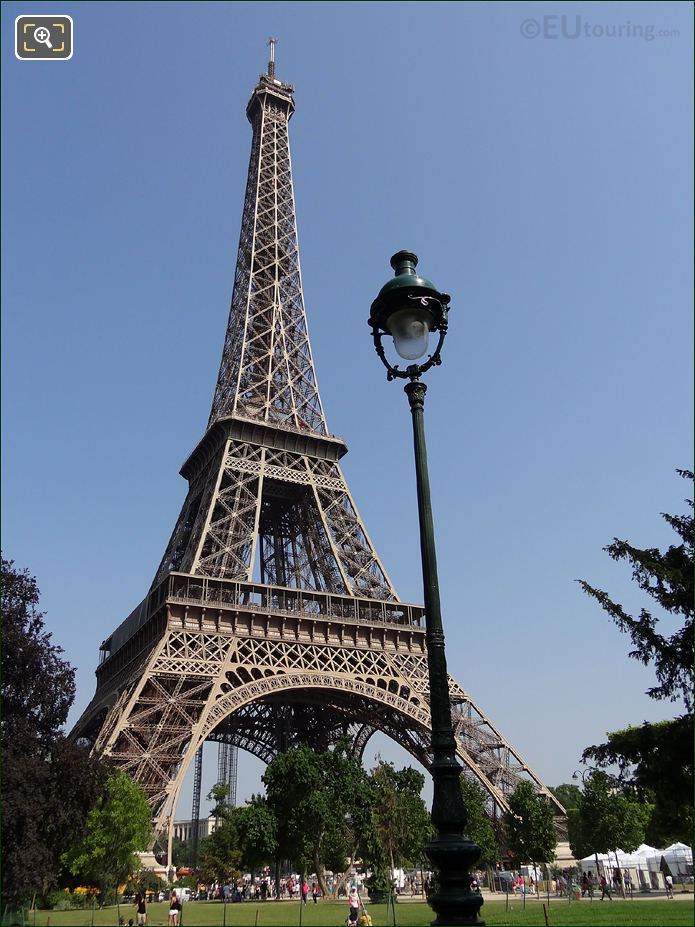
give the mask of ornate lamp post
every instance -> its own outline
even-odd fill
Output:
[[[481,925],[478,914],[483,901],[480,894],[472,892],[470,868],[480,854],[480,849],[463,835],[467,820],[459,783],[461,767],[456,758],[440,602],[424,425],[424,400],[427,386],[420,380],[421,375],[441,362],[440,354],[447,330],[449,295],[439,292],[431,282],[417,275],[418,256],[408,251],[400,251],[390,259],[396,276],[385,284],[372,304],[369,320],[377,353],[387,369],[387,380],[406,379],[405,389],[412,413],[426,625],[432,730],[432,775],[434,788],[432,814],[436,835],[424,850],[438,872],[436,889],[428,899],[437,916],[432,925]],[[403,370],[388,361],[382,340],[384,335],[391,336],[396,353],[411,364]],[[429,334],[437,332],[437,347],[424,363],[415,363],[426,355]]]

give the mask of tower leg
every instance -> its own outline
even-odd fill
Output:
[[[174,807],[169,817],[168,822],[167,858],[167,874],[170,882],[174,882],[175,871],[173,864],[173,847],[174,825]]]

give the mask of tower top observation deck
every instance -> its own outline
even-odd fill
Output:
[[[293,98],[294,86],[283,82],[276,77],[275,66],[275,47],[278,39],[272,37],[268,40],[269,52],[269,58],[266,72],[259,75],[259,81],[253,92],[246,109],[247,117],[252,124],[262,110],[264,101],[268,95],[277,98],[278,102],[284,103],[287,109],[287,119],[291,118],[295,108]]]

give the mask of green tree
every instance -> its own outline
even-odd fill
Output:
[[[614,621],[622,632],[629,634],[635,649],[629,655],[646,665],[653,662],[658,684],[646,691],[651,698],[676,700],[681,697],[689,711],[693,705],[694,656],[693,619],[695,612],[695,601],[693,544],[694,538],[692,512],[677,516],[666,514],[662,516],[678,535],[681,543],[671,546],[664,552],[656,548],[640,549],[623,540],[616,539],[604,549],[616,561],[627,561],[631,567],[633,579],[641,590],[653,598],[664,611],[681,618],[682,626],[671,635],[665,636],[656,629],[660,620],[643,607],[637,618],[630,615],[606,593],[583,581],[579,581],[585,592],[597,600]],[[692,482],[695,477],[691,471],[677,470],[680,475]],[[693,501],[688,499],[687,503],[692,509]]]
[[[479,784],[463,774],[460,779],[461,790],[467,818],[466,835],[481,848],[481,853],[476,866],[493,866],[497,861],[500,855],[496,836],[486,809],[487,794]]]
[[[190,867],[193,865],[192,858],[192,846],[190,841],[184,841],[174,837],[172,841],[172,860],[174,867],[178,868],[183,867]]]
[[[692,714],[687,714],[670,721],[647,723],[608,734],[608,743],[585,749],[583,756],[584,760],[592,760],[600,767],[618,767],[619,780],[636,800],[654,805],[654,812],[646,833],[646,842],[656,846],[666,846],[677,841],[690,842],[693,830],[693,758],[695,754],[695,743]]]
[[[433,834],[433,830],[429,813],[421,797],[424,779],[422,774],[410,767],[396,770],[394,764],[381,761],[371,773],[371,783],[375,792],[374,810],[378,834],[391,869],[418,864],[423,860],[425,845]]]
[[[241,853],[239,835],[236,823],[236,816],[233,812],[221,817],[215,831],[201,841],[200,848],[199,870],[202,880],[206,882],[218,881],[225,884],[231,878],[236,878],[240,875]]]
[[[392,875],[389,869],[389,862],[381,840],[375,814],[360,837],[359,852],[364,867],[372,871],[365,883],[372,903],[380,903],[386,900],[387,896],[393,894],[394,889]]]
[[[237,809],[236,820],[238,831],[241,854],[241,862],[244,868],[253,872],[275,861],[277,857],[277,821],[265,798],[259,795],[253,795],[250,801],[244,806]]]
[[[3,686],[3,707],[0,729],[2,756],[2,904],[16,905],[28,900],[35,894],[44,895],[56,885],[61,875],[60,856],[71,839],[81,832],[87,815],[98,795],[108,772],[106,764],[90,756],[88,747],[67,741],[62,729],[75,694],[75,673],[45,627],[44,616],[38,609],[40,596],[36,580],[25,570],[18,570],[12,561],[1,558],[1,607],[3,618],[2,674]]]
[[[569,828],[570,846],[576,859],[581,859],[592,854],[616,852],[618,848],[629,853],[638,848],[645,840],[646,831],[654,806],[630,800],[622,791],[616,779],[601,771],[596,771],[587,777],[578,807],[571,811],[569,817]]]
[[[605,549],[614,560],[628,563],[639,589],[651,597],[670,619],[680,623],[672,634],[662,634],[659,629],[659,618],[643,607],[637,617],[630,615],[605,592],[581,580],[583,590],[597,601],[621,630],[629,635],[634,646],[629,655],[646,665],[653,663],[657,681],[646,693],[656,699],[682,700],[687,712],[670,721],[631,727],[608,734],[607,743],[590,746],[583,753],[583,760],[593,760],[601,769],[617,766],[620,785],[630,788],[636,797],[656,806],[648,836],[655,843],[688,838],[692,834],[693,754],[693,619],[695,611],[694,582],[695,578],[693,501],[686,499],[691,511],[681,515],[662,514],[680,541],[663,551],[657,548],[638,548],[626,541],[617,539]],[[693,483],[693,472],[679,469],[678,474]]]
[[[343,871],[346,861],[354,856],[361,835],[371,822],[373,795],[368,779],[358,760],[350,753],[348,741],[340,741],[333,750],[318,754],[304,745],[278,755],[268,766],[263,777],[268,805],[277,822],[277,851],[281,858],[292,860],[301,871],[314,870],[325,892],[324,868]]]
[[[581,789],[575,784],[564,783],[558,786],[549,789],[567,811],[578,806],[581,796]]]
[[[239,876],[242,856],[238,824],[238,809],[229,803],[228,789],[225,783],[216,783],[206,797],[215,803],[211,813],[217,818],[217,825],[213,833],[203,839],[200,844],[199,861],[199,870],[202,879],[207,882],[217,881],[224,883]]]
[[[145,850],[151,835],[151,812],[143,790],[124,772],[114,772],[106,781],[103,793],[87,816],[84,832],[62,856],[63,861],[70,872],[88,884],[98,886],[102,900],[107,890],[127,881],[140,865],[135,851]]]
[[[214,805],[211,814],[217,818],[227,817],[233,813],[234,806],[229,803],[229,794],[228,787],[223,781],[215,784],[207,795],[208,801],[213,801]]]
[[[510,797],[509,802],[510,811],[505,817],[507,843],[510,851],[517,864],[530,861],[535,866],[539,863],[548,863],[552,861],[557,842],[553,810],[550,804],[537,794],[530,782],[520,782]]]
[[[134,894],[147,894],[157,892],[164,886],[161,880],[151,869],[141,869],[131,877],[127,884],[127,889]]]

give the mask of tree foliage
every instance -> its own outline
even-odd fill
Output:
[[[567,811],[578,806],[581,796],[581,789],[575,784],[564,783],[558,786],[549,789]]]
[[[280,754],[269,764],[263,777],[268,805],[276,818],[278,852],[282,858],[291,859],[301,869],[313,870],[322,881],[324,868],[340,871],[354,854],[362,832],[368,827],[372,813],[373,795],[365,772],[357,759],[350,753],[348,741],[340,741],[333,750],[318,754],[304,745]]]
[[[671,635],[661,634],[658,630],[659,619],[645,608],[641,609],[638,617],[631,616],[605,592],[582,580],[580,584],[586,593],[595,598],[623,632],[629,634],[634,647],[629,656],[647,665],[653,662],[658,684],[646,691],[651,698],[676,700],[682,698],[688,710],[692,710],[694,659],[693,619],[695,608],[693,541],[693,516],[692,512],[677,516],[662,514],[664,518],[680,538],[679,544],[669,546],[665,553],[657,548],[640,549],[623,540],[616,539],[604,549],[615,561],[628,561],[632,571],[632,577],[642,591],[648,594],[666,612],[683,619],[682,626]],[[691,471],[679,470],[680,475],[692,482],[694,477]],[[686,500],[692,510],[693,500]]]
[[[141,869],[131,877],[127,884],[127,890],[134,894],[147,894],[157,892],[162,888],[162,880],[150,869]]]
[[[424,846],[433,834],[430,816],[421,797],[421,792],[424,785],[424,776],[410,766],[396,771],[394,764],[381,761],[371,773],[370,777],[375,796],[374,812],[377,829],[381,844],[392,869],[420,864],[424,857]]]
[[[207,796],[207,800],[215,802],[211,813],[217,820],[215,830],[201,841],[199,853],[199,871],[202,879],[209,882],[216,881],[224,883],[240,875],[242,854],[237,819],[237,808],[229,803],[229,795],[228,786],[222,781],[213,786]]]
[[[645,841],[646,830],[653,811],[653,805],[631,800],[625,795],[614,778],[601,771],[596,771],[587,777],[578,807],[570,811],[569,818],[569,830],[570,846],[576,859],[581,859],[592,854],[614,852],[617,848],[629,853],[635,850]]]
[[[275,861],[277,854],[277,821],[265,798],[259,795],[253,795],[250,802],[236,810],[236,824],[238,832],[241,855],[241,863],[243,867],[253,872]]]
[[[213,801],[214,805],[210,814],[218,818],[230,817],[235,807],[229,803],[229,794],[228,785],[223,782],[218,782],[212,788],[207,796],[208,801]]]
[[[103,899],[107,890],[127,881],[139,867],[139,861],[135,853],[146,849],[151,833],[151,812],[143,790],[124,772],[114,772],[106,782],[103,792],[87,816],[84,832],[62,856],[63,861],[70,872],[84,883],[98,886]]]
[[[35,579],[25,570],[18,570],[12,561],[2,558],[1,604],[3,620],[2,676],[3,682],[3,711],[0,726],[3,759],[2,782],[2,892],[5,903],[17,904],[31,898],[33,894],[44,895],[57,884],[61,871],[60,855],[73,837],[80,833],[89,810],[98,796],[108,771],[104,763],[90,757],[87,749],[66,739],[62,730],[75,694],[74,670],[62,656],[63,650],[54,643],[39,609],[39,590]]]
[[[3,689],[3,714],[0,726],[4,740],[10,743],[13,738],[27,734],[37,746],[47,749],[53,746],[66,719],[75,695],[75,672],[72,666],[62,658],[63,649],[52,642],[52,635],[45,630],[44,617],[37,609],[39,602],[39,590],[35,579],[26,571],[15,570],[13,562],[2,558],[2,588],[3,638],[2,661]]]
[[[201,878],[207,882],[217,881],[223,884],[240,875],[241,857],[241,850],[235,814],[231,812],[221,817],[217,826],[213,833],[203,839],[200,845],[199,869]]]
[[[173,864],[176,868],[183,867],[189,867],[193,865],[192,854],[192,841],[184,841],[174,836],[172,843],[172,860]]]
[[[477,863],[478,866],[493,866],[497,861],[500,854],[496,836],[489,817],[486,811],[486,793],[479,784],[466,776],[462,774],[460,781],[462,796],[466,812],[467,823],[465,830],[467,836],[480,847],[481,853]]]
[[[518,864],[531,861],[533,864],[550,862],[553,858],[557,840],[554,824],[554,815],[552,806],[536,793],[530,782],[520,782],[510,797],[509,802],[510,811],[505,817],[507,843],[512,856]]]
[[[690,842],[693,830],[693,758],[695,754],[695,743],[692,714],[687,714],[670,721],[643,724],[608,734],[608,743],[587,748],[582,756],[586,760],[593,760],[600,767],[617,767],[619,781],[636,800],[654,805],[654,812],[646,832],[646,842],[656,846],[666,846],[676,841]]]
[[[679,542],[662,551],[657,548],[641,549],[617,538],[605,549],[613,559],[629,562],[636,585],[680,624],[671,635],[659,632],[659,619],[644,607],[634,618],[604,592],[582,581],[582,588],[598,601],[622,631],[629,634],[634,647],[629,655],[645,664],[653,663],[658,684],[646,691],[651,698],[675,700],[681,697],[688,712],[670,721],[644,724],[609,733],[607,742],[587,747],[582,758],[596,763],[599,768],[617,767],[619,785],[627,789],[627,794],[654,805],[654,812],[646,835],[655,845],[679,839],[689,842],[693,825],[692,797],[693,793],[693,635],[695,560],[693,553],[694,532],[692,500],[687,499],[691,511],[681,515],[662,515],[677,534]],[[678,474],[692,483],[693,472],[679,469]]]

